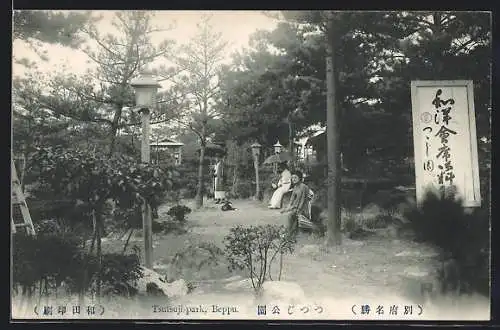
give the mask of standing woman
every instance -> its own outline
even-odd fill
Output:
[[[287,163],[280,163],[279,169],[281,173],[280,178],[276,186],[272,188],[276,188],[269,203],[269,209],[277,209],[281,208],[282,199],[285,193],[290,190],[291,182],[291,173],[288,169]]]
[[[215,203],[218,204],[225,200],[226,196],[224,195],[226,194],[225,187],[225,173],[224,168],[223,157],[219,156],[216,156],[216,162],[214,174],[214,195]]]

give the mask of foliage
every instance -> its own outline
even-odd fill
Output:
[[[182,250],[176,253],[173,259],[173,264],[177,266],[181,263],[184,267],[188,266],[187,267],[194,270],[199,271],[204,267],[208,267],[213,266],[218,264],[220,255],[223,255],[223,251],[212,242],[199,242],[197,243],[192,243],[187,246]],[[187,264],[185,263],[190,261],[196,263],[194,264],[185,265]],[[204,255],[202,259],[198,260],[200,253]]]
[[[25,294],[32,295],[37,287],[42,294],[50,294],[52,290],[58,290],[64,283],[67,290],[71,293],[80,293],[89,289],[94,285],[99,272],[97,256],[90,256],[81,249],[81,239],[74,234],[65,233],[53,227],[54,231],[49,232],[41,231],[35,236],[16,234],[13,239],[13,282],[15,289],[19,285]],[[139,260],[137,255],[103,254],[102,269],[100,275],[101,280],[107,289],[106,293],[135,295],[134,282],[140,275]],[[86,270],[89,274],[89,281],[82,283],[82,275]],[[87,264],[83,261],[91,259]]]
[[[53,233],[57,233],[61,236],[69,235],[78,238],[82,241],[81,237],[83,237],[83,232],[88,229],[84,227],[83,223],[72,223],[70,217],[65,217],[61,218],[56,218],[36,219],[39,221],[34,222],[35,231],[37,234],[48,235]]]
[[[247,178],[243,179],[240,179],[238,182],[237,187],[234,191],[234,195],[231,197],[235,198],[239,198],[244,199],[249,198],[255,194],[255,183],[251,180]]]
[[[224,237],[226,257],[229,263],[229,269],[232,271],[237,269],[246,271],[251,279],[254,290],[259,292],[264,282],[268,279],[272,280],[271,273],[271,267],[278,253],[282,259],[283,254],[293,252],[295,241],[288,234],[284,226],[269,225],[263,226],[252,226],[246,227],[239,225],[230,229],[230,233]],[[282,265],[280,261],[279,277],[281,277],[281,269]]]
[[[102,255],[102,267],[100,277],[104,288],[103,293],[107,295],[134,296],[137,292],[136,284],[138,279],[143,275],[140,263],[139,256],[136,254],[125,255],[114,253]],[[92,273],[96,273],[98,269],[98,264],[96,259],[94,258],[88,267],[95,269]]]
[[[367,177],[369,171],[376,177],[384,176],[391,171],[408,172],[403,160],[412,155],[411,108],[409,84],[412,79],[473,79],[475,86],[475,102],[478,139],[489,136],[491,108],[489,59],[491,46],[491,16],[486,13],[430,12],[335,12],[336,31],[339,37],[337,66],[339,79],[337,99],[342,112],[341,146],[345,167]],[[273,31],[255,33],[249,48],[234,58],[232,65],[225,69],[223,89],[229,105],[225,115],[234,138],[238,140],[258,139],[263,144],[272,145],[277,137],[287,145],[288,137],[288,115],[296,116],[294,123],[294,135],[307,134],[308,126],[326,121],[325,100],[326,11],[296,11],[282,13],[283,19]],[[327,154],[325,148],[317,152]]]
[[[141,205],[144,200],[153,205],[157,204],[159,198],[172,184],[172,171],[165,171],[148,164],[139,164],[134,160],[125,156],[110,158],[104,155],[87,151],[66,149],[58,147],[39,148],[32,158],[31,167],[39,173],[39,179],[52,188],[54,192],[70,198],[83,200],[92,208],[99,210],[108,199],[113,199],[119,207],[126,208]]]
[[[93,143],[102,142],[111,155],[116,150],[117,134],[120,130],[127,134],[133,133],[135,128],[140,125],[140,115],[136,112],[123,110],[134,105],[133,90],[129,82],[139,75],[140,71],[157,59],[166,56],[171,49],[172,41],[166,40],[153,44],[152,35],[156,32],[169,30],[169,27],[161,28],[154,26],[152,22],[154,14],[146,11],[134,11],[132,12],[117,12],[111,22],[117,33],[101,34],[92,22],[80,27],[88,42],[77,47],[97,66],[83,75],[76,75],[70,70],[43,75],[35,70],[30,71],[25,77],[15,79],[14,86],[15,103],[18,107],[17,115],[21,118],[23,116],[39,118],[44,113],[56,118],[58,123],[70,125],[73,135],[60,131],[71,139],[78,137],[81,142],[99,133]],[[183,105],[182,96],[173,88],[158,94],[159,107],[152,114],[151,123],[164,122],[170,110]],[[176,72],[172,68],[154,67],[153,73],[165,81]],[[35,123],[30,125],[36,127],[42,123]],[[89,47],[93,42],[97,48]]]
[[[96,22],[95,18],[91,18],[90,12],[78,13],[57,13],[49,11],[35,10],[15,10],[13,16],[13,38],[33,42],[33,39],[38,41],[71,46],[76,47],[82,43],[81,29],[87,22]]]
[[[180,197],[183,198],[194,198],[196,194],[197,190],[198,178],[198,162],[193,160],[188,160],[184,159],[182,164],[176,167],[176,169],[179,175],[177,179],[174,183],[173,189],[179,191]],[[209,177],[208,172],[206,169],[204,172],[204,178],[205,182],[209,182]],[[204,193],[207,191],[204,189]]]
[[[219,111],[215,105],[220,96],[218,76],[220,66],[223,59],[227,44],[222,38],[222,34],[215,31],[211,23],[211,16],[205,14],[197,25],[197,33],[185,44],[181,46],[171,58],[181,71],[174,79],[177,88],[182,91],[186,101],[185,106],[179,107],[173,117],[177,122],[196,134],[200,151],[199,156],[197,186],[195,199],[197,209],[203,205],[205,148],[208,142],[208,138],[220,129]]]
[[[68,278],[75,278],[79,276],[78,269],[79,261],[81,257],[80,242],[78,238],[74,236],[53,234],[50,235],[42,233],[36,236],[31,236],[21,234],[13,236],[13,282],[14,286],[21,285],[23,292],[32,295],[37,285],[42,292],[42,282],[50,280],[52,285],[57,287]]]
[[[489,213],[486,207],[475,209],[469,214],[462,206],[462,201],[456,197],[455,192],[440,196],[432,192],[428,192],[421,206],[417,206],[407,211],[405,215],[414,231],[416,240],[431,244],[441,250],[444,259],[453,259],[459,267],[460,281],[471,288],[484,294],[489,294],[489,252],[490,232]]]
[[[80,261],[91,267],[90,263],[95,259],[91,254],[96,241],[97,261],[99,270],[97,274],[97,295],[101,294],[102,285],[108,285],[102,278],[106,266],[102,257],[101,238],[104,233],[106,223],[102,217],[110,210],[109,200],[113,201],[116,207],[125,212],[119,221],[128,228],[137,228],[138,222],[137,212],[145,201],[156,208],[167,190],[172,186],[172,171],[158,168],[149,164],[139,164],[132,158],[125,156],[114,156],[110,157],[99,152],[85,151],[60,147],[39,147],[32,155],[29,168],[38,175],[38,180],[44,185],[50,189],[53,194],[75,201],[79,201],[86,206],[85,213],[90,214],[93,231],[92,243],[88,256]],[[90,268],[85,270],[81,283],[75,283],[85,289],[86,285],[83,281],[89,281]]]
[[[162,232],[165,234],[169,234],[182,235],[187,233],[188,231],[186,224],[187,223],[181,223],[177,221],[173,220],[167,220],[162,222]]]
[[[185,279],[188,278],[194,280],[206,279],[221,276],[217,272],[219,271],[222,265],[222,258],[224,255],[224,251],[212,242],[200,241],[202,242],[191,242],[180,251],[176,253],[171,262],[171,265],[178,275]],[[169,278],[168,281],[173,281],[175,278]],[[169,276],[176,277],[173,274]]]
[[[191,209],[188,207],[184,205],[175,205],[168,210],[167,215],[174,217],[175,220],[179,222],[185,222],[186,220],[186,215],[190,213],[191,213]]]

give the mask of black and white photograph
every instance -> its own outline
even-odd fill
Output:
[[[296,320],[409,321],[490,321],[491,211],[492,13],[487,11],[190,10],[13,10],[12,17],[10,321],[135,320],[219,320],[292,321]]]

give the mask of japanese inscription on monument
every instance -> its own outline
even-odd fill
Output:
[[[479,176],[473,90],[473,81],[412,81],[411,86],[416,184],[417,202],[421,202],[427,190],[444,192],[449,188],[455,188],[465,207],[475,207],[480,206]]]

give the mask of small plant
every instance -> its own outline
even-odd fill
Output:
[[[196,285],[192,282],[187,282],[187,287],[188,291],[187,292],[188,294],[193,292],[196,288]]]
[[[173,277],[168,279],[170,281],[174,280],[174,278],[182,276],[182,278],[195,279],[197,280],[202,279],[212,278],[217,269],[220,269],[221,260],[224,255],[223,250],[211,242],[196,242],[187,245],[181,250],[175,254],[171,262],[172,272],[169,276]]]
[[[185,222],[186,220],[186,215],[190,213],[191,213],[191,209],[188,207],[184,205],[178,205],[171,207],[166,214],[172,217],[177,221],[180,222]]]
[[[103,293],[107,295],[134,296],[137,292],[136,285],[139,278],[143,275],[138,255],[136,254],[125,255],[113,253],[103,255],[101,274],[101,280],[103,284]],[[97,271],[97,261],[94,259],[90,266],[95,265]]]
[[[359,216],[353,212],[347,209],[343,209],[341,214],[342,218],[342,224],[341,228],[344,233],[351,233],[361,228],[362,226],[360,222],[360,216]]]
[[[244,227],[240,225],[230,228],[230,232],[224,239],[226,257],[229,263],[229,270],[233,271],[237,269],[246,270],[251,279],[252,285],[256,293],[259,293],[264,282],[268,279],[272,280],[271,273],[271,267],[278,254],[280,255],[279,281],[281,279],[282,263],[282,258],[284,253],[292,253],[295,245],[295,240],[289,236],[284,226],[269,225],[263,226],[254,226]]]
[[[223,251],[213,243],[209,242],[200,242],[198,243],[190,244],[176,254],[173,259],[173,265],[179,267],[179,268],[186,267],[192,270],[200,271],[204,267],[210,267],[218,265],[220,257],[223,255]]]
[[[366,218],[365,225],[368,229],[376,229],[387,228],[390,224],[394,222],[394,218],[395,216],[393,212],[391,211],[384,210],[383,212],[374,216]]]

